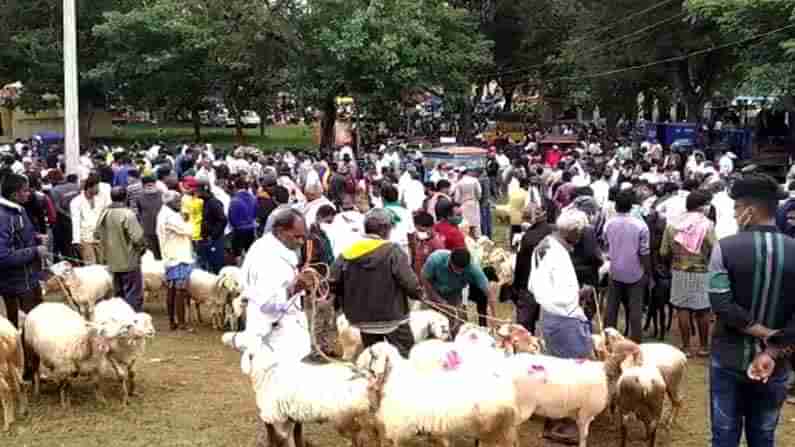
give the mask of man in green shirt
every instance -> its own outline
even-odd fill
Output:
[[[463,291],[466,286],[480,289],[491,300],[495,298],[490,296],[488,280],[482,269],[478,266],[472,263],[470,253],[465,249],[457,249],[453,250],[438,250],[432,253],[425,262],[422,273],[422,278],[427,293],[431,300],[456,308],[455,317],[449,316],[451,331],[455,335],[462,321],[466,321],[466,310],[462,307]]]

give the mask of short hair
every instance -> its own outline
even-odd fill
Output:
[[[686,210],[689,212],[694,211],[709,204],[711,202],[712,196],[710,193],[704,190],[698,190],[690,192],[686,199]]]
[[[469,266],[471,262],[471,256],[468,250],[464,248],[459,248],[453,250],[450,255],[450,262],[456,267],[461,269],[465,268]]]
[[[785,199],[787,195],[773,178],[764,174],[752,174],[744,176],[733,183],[730,193],[730,197],[735,200],[743,200],[765,211],[768,216],[774,216],[777,210],[779,200]]]
[[[157,169],[156,170],[156,176],[158,180],[162,180],[169,176],[170,176],[172,171],[170,167],[164,166],[162,166]]]
[[[562,174],[562,181],[565,182],[570,182],[572,179],[572,173],[569,171],[564,171]]]
[[[285,209],[276,210],[273,218],[272,231],[274,233],[291,228],[295,225],[298,220],[304,223],[304,216],[298,211],[291,208],[283,208]]]
[[[427,212],[423,211],[418,211],[414,216],[414,222],[415,226],[430,227],[434,225],[434,220],[432,215]]]
[[[156,182],[156,181],[155,177],[151,176],[144,176],[142,179],[142,184],[152,184]]]
[[[390,202],[395,202],[398,200],[399,196],[397,188],[391,184],[386,184],[382,186],[381,194],[384,200]]]
[[[2,197],[9,199],[21,189],[25,186],[29,184],[28,179],[24,176],[18,174],[10,173],[3,179],[2,188]]]
[[[442,198],[437,201],[434,211],[437,219],[438,220],[446,219],[454,215],[455,203],[447,198]]]
[[[79,180],[79,178],[77,174],[68,174],[66,177],[66,182],[69,183],[77,183]]]
[[[84,181],[82,186],[82,190],[87,190],[96,186],[100,183],[100,179],[99,178],[96,174],[93,173],[88,175],[88,176]]]
[[[589,223],[588,216],[583,212],[577,209],[565,209],[555,222],[559,230],[566,231],[574,231],[581,233]]]
[[[318,210],[316,214],[316,219],[321,219],[335,216],[336,212],[335,208],[333,206],[329,205],[322,205]]]
[[[127,193],[127,189],[124,187],[118,186],[112,188],[110,196],[113,202],[126,202],[128,194]]]
[[[438,191],[442,189],[449,188],[451,187],[451,182],[445,179],[440,179],[436,184],[436,190]]]
[[[284,187],[280,185],[274,186],[273,195],[274,201],[278,204],[285,204],[289,202],[290,198],[290,194],[288,190]]]
[[[245,177],[243,176],[239,176],[235,181],[235,188],[238,189],[247,189],[249,185],[249,183]]]
[[[393,214],[387,210],[382,208],[374,208],[365,215],[364,226],[365,233],[370,234],[375,234],[382,235],[393,227]]]
[[[134,178],[140,178],[140,171],[137,169],[130,169],[128,172],[128,176]]]
[[[615,198],[615,203],[616,211],[620,213],[627,213],[631,210],[636,198],[634,191],[629,189],[618,191]]]

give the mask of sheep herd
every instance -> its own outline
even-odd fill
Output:
[[[244,370],[250,377],[261,421],[266,425],[270,442],[276,445],[303,447],[301,424],[328,422],[356,447],[370,443],[390,442],[398,444],[418,436],[428,437],[447,446],[453,437],[469,436],[486,445],[511,447],[516,444],[518,427],[534,415],[555,419],[570,418],[577,422],[580,447],[586,446],[591,422],[606,409],[621,427],[622,446],[626,445],[628,424],[632,415],[646,425],[648,446],[653,446],[662,417],[663,401],[667,395],[672,404],[668,424],[673,425],[683,402],[682,383],[687,365],[687,357],[673,346],[657,343],[636,345],[611,328],[594,337],[594,359],[564,359],[542,355],[543,343],[520,326],[504,325],[493,332],[474,325],[463,325],[452,342],[444,339],[449,332],[443,316],[432,310],[423,310],[410,313],[412,331],[419,341],[412,349],[408,358],[402,358],[394,346],[382,342],[363,350],[356,332],[342,317],[339,337],[346,356],[357,354],[354,362],[341,361],[321,365],[281,359],[267,347],[238,333],[227,333],[221,338],[224,344],[242,352]]]
[[[338,316],[338,345],[342,360],[324,364],[284,361],[260,343],[247,340],[244,333],[230,332],[223,335],[223,343],[241,352],[244,372],[249,376],[256,398],[259,420],[266,425],[270,443],[303,447],[301,424],[328,422],[356,447],[375,442],[402,442],[421,435],[448,446],[452,437],[469,436],[488,446],[516,446],[519,426],[534,415],[553,419],[570,418],[577,423],[581,447],[586,446],[591,422],[604,411],[620,426],[622,447],[627,443],[627,426],[633,418],[645,424],[648,446],[654,446],[666,395],[672,405],[666,424],[674,424],[683,402],[683,385],[687,364],[686,355],[671,345],[654,343],[636,345],[611,328],[593,337],[593,359],[574,360],[545,356],[543,342],[518,325],[506,324],[492,330],[465,323],[452,338],[448,317],[434,310],[412,310],[409,321],[416,343],[407,359],[400,356],[396,348],[383,342],[364,349],[359,331],[348,323],[344,315]],[[135,312],[122,298],[105,298],[112,293],[112,278],[102,266],[54,269],[56,284],[45,284],[48,291],[56,287],[63,293],[65,303],[45,302],[20,319],[21,332],[0,317],[0,400],[4,410],[3,429],[8,430],[18,413],[26,412],[27,401],[22,374],[26,359],[33,373],[33,394],[38,396],[42,379],[56,383],[62,406],[69,406],[69,387],[76,376],[90,378],[101,401],[100,381],[107,378],[120,384],[123,404],[135,391],[135,364],[143,353],[147,340],[156,334],[149,314]],[[215,275],[195,269],[189,291],[199,317],[199,304],[207,307],[213,327],[235,330],[244,306],[240,299],[240,270],[233,267]],[[147,300],[162,300],[165,287],[163,271],[152,257],[143,262]]]

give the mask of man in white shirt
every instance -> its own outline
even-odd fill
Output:
[[[406,173],[408,175],[408,179],[399,186],[399,201],[412,213],[422,209],[423,203],[425,199],[425,188],[423,184],[419,179],[419,174],[413,166],[410,166]]]
[[[719,171],[721,176],[727,177],[733,173],[734,169],[734,159],[736,159],[736,155],[732,152],[726,152],[719,160]]]
[[[90,175],[83,184],[82,193],[74,198],[69,204],[72,223],[72,242],[84,263],[90,265],[102,263],[102,256],[99,242],[95,239],[94,234],[99,216],[110,205],[110,201],[106,199],[105,195],[99,193],[99,179],[94,175]]]
[[[168,286],[167,297],[167,309],[171,329],[186,328],[184,294],[178,291],[187,288],[194,260],[192,246],[193,229],[191,224],[186,222],[180,214],[181,195],[174,191],[166,191],[163,196],[163,205],[157,217],[156,231],[165,269],[165,274]]]

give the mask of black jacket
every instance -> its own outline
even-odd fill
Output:
[[[17,204],[4,199],[0,199],[0,271],[3,279],[0,283],[0,295],[11,296],[17,295],[38,287],[39,283],[40,260],[36,249],[35,230],[24,208]]]
[[[422,287],[410,264],[408,257],[397,244],[376,239],[362,239],[343,252],[332,265],[330,277],[333,291],[347,318],[351,324],[374,322],[390,322],[403,320],[407,318],[410,310],[408,298],[421,299]]]
[[[152,190],[144,189],[138,197],[135,203],[135,209],[143,228],[144,234],[148,236],[156,236],[156,231],[157,217],[162,206],[162,192],[158,190]]]
[[[227,224],[227,221],[222,202],[218,199],[212,196],[204,200],[202,225],[201,226],[201,236],[203,240],[218,240],[222,238]]]
[[[521,241],[519,253],[517,254],[516,261],[513,284],[516,291],[527,290],[529,278],[531,271],[531,260],[533,252],[538,244],[548,235],[554,231],[554,227],[546,222],[539,222],[526,231]]]

